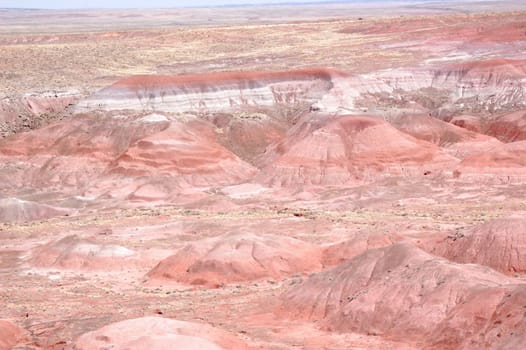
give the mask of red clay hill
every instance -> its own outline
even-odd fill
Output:
[[[325,329],[333,331],[372,334],[390,339],[402,339],[423,349],[471,349],[482,346],[486,348],[498,348],[508,341],[514,344],[525,344],[524,318],[519,315],[523,304],[519,301],[521,297],[509,298],[525,294],[525,285],[516,285],[514,280],[486,267],[456,264],[429,254],[407,243],[402,243],[383,248],[373,249],[335,267],[314,275],[301,284],[290,288],[281,297],[282,305],[276,313],[290,318],[313,320]],[[516,307],[519,314],[513,314],[515,318],[492,319],[510,307]],[[514,336],[505,340],[500,337],[497,330],[505,328]]]
[[[509,217],[488,222],[484,224],[473,227],[469,231],[452,235],[436,246],[431,252],[443,256],[452,261],[463,263],[472,263],[487,266],[506,274],[524,274],[526,271],[526,219],[519,217]]]
[[[435,145],[415,138],[398,130],[382,119],[364,116],[344,116],[338,117],[316,116],[302,121],[292,128],[285,139],[271,148],[264,156],[266,165],[263,169],[262,180],[268,184],[284,186],[299,184],[314,185],[331,185],[356,184],[373,181],[384,176],[422,176],[429,172],[441,172],[459,161],[454,157],[450,156]]]
[[[228,333],[205,324],[193,323],[158,317],[145,317],[136,319],[131,319],[108,325],[95,331],[84,334],[75,342],[75,349],[84,350],[106,349],[109,347],[120,350],[131,349],[143,350],[160,349],[219,350],[251,350],[243,341]]]
[[[265,277],[279,279],[289,275],[317,270],[321,267],[321,249],[314,245],[292,238],[273,235],[259,235],[247,233],[238,233],[204,240],[189,244],[182,248],[174,255],[162,261],[147,274],[150,278],[158,280],[171,280],[193,285],[201,285],[209,287],[218,287],[226,283],[257,280]]]

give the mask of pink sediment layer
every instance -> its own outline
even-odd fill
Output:
[[[174,76],[156,75],[142,75],[134,76],[121,80],[109,88],[123,88],[132,89],[146,87],[158,87],[183,86],[207,88],[215,85],[249,83],[258,84],[273,83],[282,81],[311,80],[317,79],[330,81],[333,76],[346,76],[344,72],[326,68],[313,68],[279,72],[265,72],[259,71],[237,72],[221,72],[205,74],[198,74]]]
[[[304,102],[307,106],[318,101],[333,88],[333,78],[346,76],[344,73],[328,69],[307,69],[302,70],[283,72],[240,72],[216,73],[193,75],[168,76],[143,75],[126,78],[100,91],[93,96],[78,105],[77,110],[81,111],[101,109],[106,110],[160,110],[170,112],[175,112],[223,110],[239,107],[254,106],[272,106],[277,104],[296,105]]]
[[[342,114],[357,110],[356,101],[378,93],[409,92],[431,87],[449,92],[449,101],[463,105],[467,103],[478,104],[473,108],[494,111],[501,109],[506,110],[512,106],[523,105],[526,92],[523,81],[526,76],[526,60],[495,59],[482,61],[472,61],[460,64],[408,70],[389,70],[354,76],[337,70],[325,68],[315,68],[278,72],[226,72],[173,76],[140,75],[126,78],[100,91],[80,104],[77,109],[81,111],[101,109],[106,110],[157,110],[171,112],[206,111],[229,110],[235,108],[282,105],[295,106],[302,104],[313,106],[317,110]]]

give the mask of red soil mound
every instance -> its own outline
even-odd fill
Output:
[[[397,130],[385,121],[373,117],[351,116],[332,118],[326,116],[315,120],[311,119],[304,121],[291,130],[285,140],[273,147],[266,157],[267,166],[263,171],[262,180],[277,185],[304,184],[313,184],[336,185],[374,180],[381,176],[404,175],[422,175],[428,171],[443,169],[458,160],[442,152],[437,146],[414,138]]]
[[[351,236],[352,238],[329,246],[324,249],[322,258],[322,262],[324,266],[336,265],[355,257],[371,249],[385,247],[394,244],[402,238],[393,235],[378,233],[358,233]]]
[[[488,150],[501,144],[499,141],[494,138],[467,130],[437,119],[431,117],[416,115],[410,116],[400,116],[391,120],[391,124],[401,131],[421,140],[427,141],[447,149],[450,154],[462,159],[469,155]]]
[[[17,187],[24,188],[33,187],[39,189],[52,186],[56,189],[73,188],[77,190],[98,178],[107,168],[112,161],[134,143],[142,138],[160,131],[168,127],[169,122],[147,123],[133,122],[138,118],[132,117],[117,118],[107,115],[93,113],[89,115],[79,115],[43,128],[26,133],[18,134],[0,142],[0,155],[4,156],[2,160],[5,166],[0,178],[1,182],[0,187]],[[14,166],[8,167],[9,162]]]
[[[398,129],[418,139],[427,141],[442,147],[446,147],[460,142],[473,141],[471,142],[483,141],[491,139],[490,137],[473,132],[467,130],[445,122],[435,118],[421,115],[409,115],[405,116],[398,116],[390,120],[390,123]]]
[[[523,110],[504,115],[499,117],[495,119],[490,122],[487,128],[486,134],[493,136],[500,140],[504,142],[512,142],[526,140],[526,111]]]
[[[507,218],[492,221],[482,225],[475,227],[465,234],[449,236],[446,240],[437,246],[432,252],[445,257],[453,261],[461,263],[475,263],[487,266],[504,273],[526,273],[526,219],[518,218]]]
[[[68,211],[44,205],[34,202],[26,201],[14,198],[4,198],[0,200],[0,222],[20,222],[37,220],[50,218],[56,216],[63,215]]]
[[[233,234],[199,241],[187,245],[174,255],[162,261],[147,274],[154,279],[169,279],[189,284],[216,287],[225,283],[255,280],[265,277],[269,277],[278,279],[295,273],[312,271],[320,268],[321,253],[318,247],[302,241],[288,237],[269,235],[262,236],[245,233],[241,234]]]
[[[284,313],[290,317],[318,320],[323,327],[330,330],[356,332],[380,335],[390,338],[403,339],[420,344],[420,348],[452,349],[469,348],[471,340],[478,341],[472,334],[482,334],[498,327],[490,321],[495,312],[501,310],[507,292],[516,293],[515,288],[524,288],[511,284],[514,280],[485,267],[473,265],[459,265],[429,254],[409,244],[405,243],[369,251],[334,268],[315,274],[303,283],[291,288],[281,296],[282,306],[277,312]],[[517,323],[507,323],[516,333],[525,334],[526,329],[519,329]],[[496,337],[487,343],[488,347],[502,339]],[[518,315],[522,325],[526,315]],[[440,333],[446,329],[452,331]]]
[[[128,191],[122,194],[125,198],[143,187],[142,193],[149,197],[152,191],[146,190],[144,186],[155,187],[155,197],[163,197],[187,185],[200,186],[235,184],[254,174],[255,169],[218,143],[213,124],[207,122],[156,114],[127,116],[94,113],[87,115],[81,115],[29,133],[17,135],[0,143],[0,154],[6,170],[0,174],[0,187],[33,187],[39,189],[53,187],[57,190],[71,189],[83,195],[89,191],[91,197],[97,197],[114,188]]]
[[[105,160],[109,160],[122,153],[132,144],[143,138],[166,129],[170,124],[168,120],[156,122],[140,122],[141,117],[114,116],[106,114],[92,113],[88,114],[80,114],[66,120],[61,121],[47,127],[27,133],[17,135],[0,143],[0,154],[23,156],[47,155],[62,156],[89,156]]]
[[[157,317],[143,317],[145,318],[132,319],[110,324],[98,330],[84,334],[75,343],[75,349],[84,350],[108,349],[123,350],[129,349],[140,350],[181,349],[190,350],[242,350],[250,348],[239,339],[229,333],[219,330],[208,325],[181,321]]]
[[[521,141],[502,145],[493,148],[485,152],[472,155],[464,159],[460,164],[456,172],[460,176],[468,175],[472,176],[483,175],[496,175],[512,177],[515,176],[522,176],[526,175],[526,141]]]
[[[106,244],[98,244],[90,240],[81,239],[76,236],[68,236],[60,240],[49,243],[34,249],[28,261],[31,264],[38,267],[51,268],[76,269],[125,269],[135,262],[131,260],[136,253],[126,248],[118,245]]]
[[[9,321],[5,320],[0,320],[0,350],[9,350],[18,343],[21,339],[24,333],[21,329]]]
[[[195,121],[186,123],[174,122],[166,129],[149,137],[143,138],[125,151],[122,155],[118,157],[112,171],[121,174],[129,174],[135,176],[150,176],[155,175],[176,177],[178,182],[190,184],[194,186],[221,185],[239,182],[249,177],[255,173],[255,169],[243,161],[216,141],[216,137],[209,123]]]

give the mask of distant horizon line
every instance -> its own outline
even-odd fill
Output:
[[[289,6],[322,5],[353,3],[369,3],[374,2],[378,3],[385,2],[417,2],[436,1],[434,0],[353,0],[317,0],[315,1],[287,1],[278,3],[274,2],[263,1],[255,3],[242,2],[230,4],[190,5],[182,5],[151,7],[71,7],[57,8],[35,7],[0,7],[0,10],[24,10],[28,11],[41,10],[116,10],[121,9],[125,10],[144,9],[164,9],[187,8],[221,8],[244,7],[269,6]],[[441,0],[445,2],[449,0]]]

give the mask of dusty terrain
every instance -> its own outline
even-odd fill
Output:
[[[521,349],[526,347],[526,26],[526,13],[517,2],[484,1],[389,5],[387,9],[378,4],[283,7],[124,11],[1,11],[0,40],[0,284],[0,349],[39,349]]]

